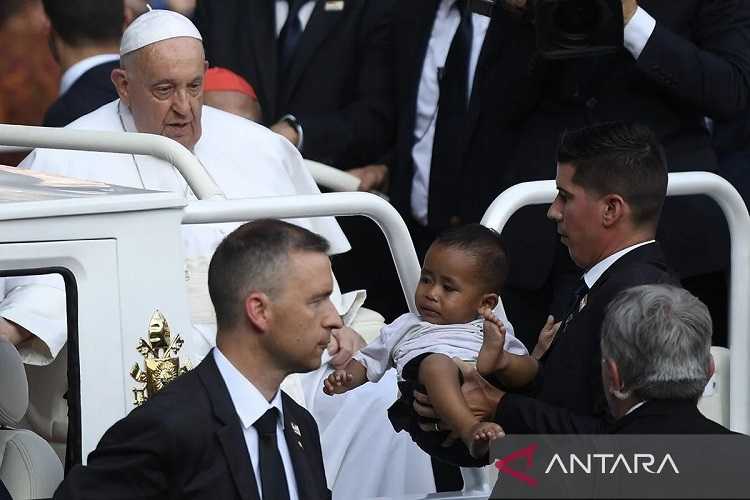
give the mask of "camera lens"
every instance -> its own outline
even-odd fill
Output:
[[[601,19],[599,2],[595,0],[562,0],[556,4],[552,17],[554,24],[561,33],[572,39],[577,39],[585,37],[597,29]]]

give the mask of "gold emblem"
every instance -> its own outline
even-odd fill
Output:
[[[148,340],[140,339],[136,349],[144,358],[144,370],[138,363],[134,364],[130,371],[132,378],[137,382],[145,385],[145,387],[133,389],[134,405],[139,406],[179,375],[188,371],[188,366],[180,366],[180,361],[177,355],[184,342],[179,335],[172,336],[170,328],[166,319],[160,311],[156,310],[150,319],[148,331]]]

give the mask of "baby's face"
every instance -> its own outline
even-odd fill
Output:
[[[477,275],[478,265],[473,257],[458,249],[434,243],[427,252],[415,296],[417,309],[423,320],[435,324],[453,324],[466,323],[476,318],[478,309],[481,305],[485,292]]]

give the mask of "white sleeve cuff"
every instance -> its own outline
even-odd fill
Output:
[[[624,46],[633,56],[637,60],[645,47],[655,28],[656,24],[656,20],[640,7],[637,7],[636,12],[624,28]]]
[[[65,292],[55,286],[50,286],[42,284],[26,284],[13,288],[0,305],[0,316],[5,318],[29,330],[35,336],[17,347],[25,364],[44,365],[51,363],[65,344],[67,340],[67,332],[65,298]],[[62,284],[62,278],[55,275],[48,275],[46,279],[59,280]]]

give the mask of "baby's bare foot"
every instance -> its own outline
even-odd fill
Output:
[[[480,458],[488,454],[490,442],[505,435],[503,430],[498,424],[491,422],[479,422],[472,426],[464,439],[467,447],[474,458]]]
[[[501,368],[504,351],[504,347],[506,330],[503,324],[489,308],[482,308],[479,313],[484,317],[483,332],[483,342],[477,360],[476,368],[481,375],[486,376]]]

